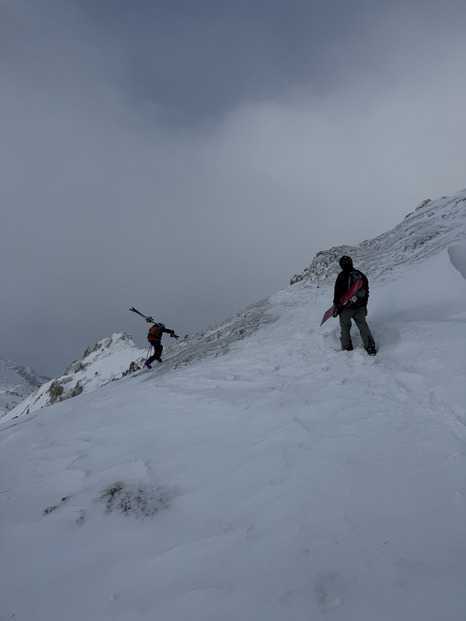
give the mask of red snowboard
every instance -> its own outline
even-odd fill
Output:
[[[353,296],[357,290],[362,286],[362,280],[357,280],[347,292],[343,296],[338,306],[340,308],[347,302],[349,298]],[[334,308],[333,304],[324,314],[320,326],[333,315]]]

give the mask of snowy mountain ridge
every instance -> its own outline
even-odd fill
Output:
[[[317,621],[465,621],[464,577],[466,573],[466,387],[464,383],[466,318],[466,212],[453,202],[448,210],[423,218],[410,236],[393,238],[408,259],[375,278],[365,264],[371,284],[368,321],[379,351],[376,357],[368,356],[354,327],[352,352],[341,352],[337,319],[318,325],[332,298],[332,266],[325,283],[304,279],[211,329],[167,348],[164,363],[91,390],[13,420],[0,420],[0,525],[3,536],[0,572],[0,599],[4,618],[55,621]],[[99,344],[87,354],[107,369],[116,354]],[[427,253],[413,261],[405,247],[419,234],[424,242],[411,251]],[[129,342],[115,336],[108,345],[121,347],[131,358]],[[82,370],[78,361],[69,369],[95,376],[96,365]],[[388,266],[389,256],[377,257]]]
[[[137,349],[129,335],[125,333],[116,333],[111,336],[89,346],[84,353],[82,359],[74,362],[66,369],[64,375],[43,383],[16,406],[3,416],[2,420],[10,420],[18,416],[25,415],[47,406],[76,396],[85,391],[92,391],[122,377],[135,368],[132,363],[139,364],[143,361],[144,352]]]
[[[306,286],[321,286],[332,283],[338,271],[338,260],[344,254],[351,255],[356,266],[366,272],[371,282],[396,278],[397,268],[402,270],[403,266],[424,260],[446,247],[451,247],[451,262],[462,265],[462,250],[454,251],[466,237],[465,219],[466,205],[466,189],[450,197],[424,201],[398,225],[390,231],[355,247],[342,245],[318,253],[308,268],[300,275],[295,275],[291,281],[292,285],[303,280]],[[51,404],[74,397],[84,391],[90,391],[135,372],[143,363],[146,351],[137,349],[129,335],[125,333],[118,333],[87,348],[82,359],[71,364],[64,375],[43,385],[8,413],[7,420],[29,413]],[[166,347],[163,366],[156,366],[153,371],[160,375],[165,375],[175,369],[206,357],[223,355],[229,351],[232,344],[255,333],[263,325],[274,322],[278,316],[272,311],[270,299],[265,299],[247,307],[222,323],[190,336]],[[145,330],[144,323],[140,329]]]
[[[389,231],[371,240],[366,240],[356,246],[337,246],[325,251],[318,252],[308,268],[291,279],[290,284],[305,280],[318,284],[323,284],[335,278],[335,271],[339,258],[344,255],[352,256],[354,264],[371,276],[372,280],[390,278],[397,267],[418,262],[438,252],[443,248],[464,241],[466,234],[464,219],[466,208],[466,188],[451,197],[444,197],[434,200],[426,199],[399,224]]]
[[[109,337],[87,347],[82,359],[74,362],[67,368],[63,376],[50,380],[42,385],[2,417],[3,422],[28,414],[52,404],[72,398],[84,392],[89,392],[136,372],[142,368],[142,372],[148,372],[142,366],[147,355],[147,349],[138,349],[128,333],[116,333]],[[160,375],[168,373],[181,366],[188,365],[195,361],[207,357],[227,354],[232,343],[249,336],[258,330],[260,326],[273,321],[273,316],[267,311],[269,303],[267,299],[250,306],[219,325],[183,339],[176,343],[165,348],[163,366],[155,366],[153,371]],[[146,331],[146,325],[142,323],[142,330]]]

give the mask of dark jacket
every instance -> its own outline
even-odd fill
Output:
[[[360,271],[354,268],[342,271],[338,274],[335,284],[333,304],[338,306],[343,296],[358,278],[362,280],[362,287],[356,292],[357,300],[356,302],[348,302],[343,306],[353,308],[367,307],[369,292],[369,286],[367,277]]]

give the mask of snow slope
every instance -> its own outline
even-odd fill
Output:
[[[334,273],[318,283],[307,277],[198,338],[177,345],[164,363],[150,371],[144,370],[95,390],[0,424],[1,618],[26,620],[159,621],[414,621],[463,621],[466,617],[466,389],[464,385],[466,320],[465,191],[446,209],[424,221],[423,231],[440,229],[448,218],[456,221],[449,231],[426,240],[420,256],[409,259],[418,249],[400,249],[408,259],[395,263],[379,253],[380,262],[393,267],[374,278],[366,263],[354,262],[370,277],[371,293],[368,320],[380,351],[375,358],[367,357],[353,328],[354,352],[339,352],[338,323],[332,319],[319,329],[322,314],[331,302]],[[387,245],[394,259],[398,257],[392,244]]]

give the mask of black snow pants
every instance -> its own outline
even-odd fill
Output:
[[[163,347],[160,341],[149,341],[152,346],[153,346],[154,350],[154,352],[152,356],[148,358],[147,362],[150,364],[156,360],[157,358],[161,357],[162,351],[163,351]]]

